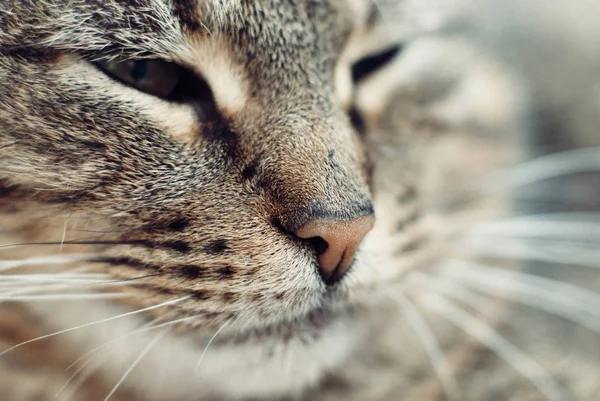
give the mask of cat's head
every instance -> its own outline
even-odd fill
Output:
[[[347,295],[352,275],[351,262],[360,242],[374,224],[369,166],[362,141],[348,114],[351,77],[347,51],[352,35],[369,21],[369,3],[334,1],[319,2],[267,1],[55,1],[33,2],[5,1],[0,4],[0,179],[2,203],[11,212],[3,217],[28,242],[60,243],[64,258],[76,250],[85,253],[85,266],[116,280],[129,280],[118,290],[131,296],[124,301],[137,308],[169,303],[148,313],[150,318],[185,319],[179,326],[187,333],[207,335],[227,323],[247,338],[266,336],[286,344],[305,334],[294,325],[316,330],[330,323],[323,308]],[[339,361],[333,350],[327,365]],[[256,356],[254,366],[269,358]]]
[[[113,259],[111,270],[124,277],[164,272],[146,283],[160,287],[159,295],[190,295],[189,303],[214,314],[234,315],[244,310],[248,319],[277,321],[303,314],[321,304],[328,285],[341,279],[359,242],[373,224],[373,209],[368,182],[368,167],[360,139],[344,110],[339,88],[340,58],[350,36],[365,16],[337,1],[318,4],[222,2],[65,2],[11,3],[2,11],[2,101],[3,184],[16,198],[53,205],[67,213],[79,212],[105,221],[104,229],[121,232],[104,238],[124,245],[97,253]]]
[[[448,97],[458,85],[467,95],[474,85],[497,83],[501,94],[507,83],[488,64],[475,62],[478,53],[458,40],[414,41],[401,59],[386,47],[396,39],[394,30],[375,33],[377,23],[390,17],[370,1],[214,0],[10,1],[0,2],[0,198],[4,222],[12,242],[28,243],[6,249],[13,257],[55,263],[59,272],[80,273],[78,269],[105,274],[96,286],[67,288],[100,300],[42,306],[61,328],[78,325],[88,313],[98,320],[111,320],[109,334],[91,329],[74,331],[90,347],[100,347],[120,336],[155,334],[161,327],[174,329],[168,349],[178,360],[167,368],[168,385],[157,396],[181,397],[216,392],[234,397],[291,393],[317,383],[326,371],[346,360],[364,333],[357,315],[380,300],[380,291],[419,261],[431,266],[432,233],[454,227],[433,211],[438,194],[451,194],[506,161],[505,136],[472,136],[465,121],[455,131],[439,130],[438,121],[462,117]],[[107,349],[114,372],[123,372],[131,361],[145,344],[141,342]],[[471,98],[481,119],[495,125],[513,111]],[[166,357],[160,346],[137,371],[139,376],[151,377]],[[130,320],[112,318],[123,304],[135,311]],[[474,65],[482,67],[473,80],[458,77]],[[382,54],[350,67],[360,56],[383,50]],[[393,59],[389,69],[374,77],[369,72]],[[427,66],[444,64],[444,74],[432,73]]]

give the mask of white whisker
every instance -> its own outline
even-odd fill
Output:
[[[5,281],[25,281],[32,280],[30,281],[51,282],[77,281],[79,280],[104,279],[111,277],[104,274],[71,274],[59,273],[57,274],[32,274],[18,275],[14,274],[6,275],[0,275],[0,282]]]
[[[14,275],[0,275],[0,298],[12,298],[18,295],[32,294],[38,292],[55,292],[61,290],[72,290],[78,288],[87,288],[115,286],[124,285],[125,283],[109,280],[109,275],[88,273],[82,274],[62,273],[56,274],[36,274]]]
[[[445,279],[458,281],[476,291],[500,297],[546,311],[576,323],[600,334],[600,295],[579,286],[520,272],[516,272],[462,261],[452,261],[440,266],[440,275]]]
[[[156,345],[168,331],[169,330],[165,330],[158,334],[154,340],[147,345],[133,362],[107,396],[104,401],[108,401],[133,370],[147,354],[152,348],[152,347]]]
[[[48,288],[48,289],[65,287],[66,288],[78,286],[81,287],[88,285],[100,285],[104,284],[107,285],[113,283],[118,283],[117,281],[104,279],[91,279],[83,278],[79,279],[71,278],[61,279],[60,277],[56,277],[49,279],[21,278],[9,278],[5,279],[0,276],[0,288],[9,290],[12,289],[37,288]]]
[[[97,294],[83,293],[79,294],[75,293],[75,294],[28,295],[20,296],[0,296],[0,302],[25,302],[54,301],[77,300],[83,301],[84,300],[89,300],[112,299],[123,298],[132,296],[132,294],[120,293],[103,293]]]
[[[85,282],[53,285],[49,285],[42,283],[36,286],[29,286],[13,284],[7,287],[0,285],[0,288],[7,288],[14,289],[15,287],[20,289],[9,292],[0,293],[0,298],[11,298],[13,297],[31,294],[49,292],[55,292],[63,290],[88,289],[92,289],[99,288],[104,289],[110,287],[117,287],[129,285],[129,282],[119,282],[111,281],[105,282],[101,281],[99,282]]]
[[[61,282],[57,280],[47,281],[42,280],[38,281],[12,281],[4,282],[0,279],[0,289],[10,290],[19,289],[40,289],[42,292],[45,287],[48,290],[55,288],[67,288],[102,285],[116,284],[116,281],[102,280],[65,280]]]
[[[152,326],[148,326],[154,323],[157,319],[151,321],[144,325],[140,328],[114,339],[107,342],[87,352],[76,360],[70,365],[66,369],[66,371],[70,370],[77,364],[83,360],[90,357],[109,346],[115,343],[132,336],[144,332],[149,331],[163,327],[171,326],[176,324],[194,319],[200,315],[198,315],[188,317],[176,319],[171,321],[159,324]]]
[[[520,164],[505,171],[487,177],[479,189],[485,193],[496,193],[507,189],[525,186],[548,179],[556,177],[579,173],[600,171],[600,147],[589,147],[585,148],[564,151],[543,156]]]
[[[226,321],[214,334],[210,339],[204,349],[201,355],[195,368],[194,373],[198,373],[197,372],[206,353],[210,346],[214,340],[218,335],[231,321]],[[238,321],[241,316],[241,314],[236,320],[234,323]]]
[[[118,319],[137,314],[152,310],[177,303],[189,299],[191,296],[187,296],[167,301],[159,304],[133,311],[124,313],[119,315],[104,319],[84,324],[59,331],[22,342],[7,349],[0,353],[0,357],[11,351],[24,345],[73,331],[83,328],[107,322]]]
[[[423,286],[437,293],[452,297],[468,305],[478,309],[487,304],[487,298],[477,293],[472,292],[471,290],[453,281],[441,279],[421,272],[416,271],[409,274],[406,283],[412,286]]]
[[[461,398],[458,384],[455,378],[451,367],[445,355],[431,328],[413,304],[402,293],[398,293],[397,295],[403,310],[406,321],[415,332],[416,336],[423,346],[430,359],[445,392],[449,399],[454,400],[458,400]]]
[[[499,258],[509,260],[523,260],[545,262],[557,264],[576,265],[584,267],[600,268],[600,250],[592,247],[586,244],[569,243],[556,241],[540,241],[534,242],[521,239],[498,238],[467,236],[457,249],[464,250],[479,256]]]
[[[534,384],[549,401],[561,401],[569,399],[549,373],[533,359],[504,338],[479,319],[458,307],[445,298],[435,293],[418,293],[421,302],[436,313],[479,341],[495,353],[517,371]]]
[[[72,214],[68,216],[65,221],[63,231],[61,240],[60,245],[59,253],[62,253],[62,251],[64,247],[64,243],[66,239],[67,231],[67,227],[69,219],[72,217]]]
[[[6,271],[21,267],[48,265],[67,264],[81,262],[88,259],[92,256],[88,254],[69,254],[71,255],[48,256],[42,257],[38,257],[16,260],[0,260],[0,272]]]
[[[75,371],[54,396],[58,398],[62,394],[64,395],[60,398],[64,401],[70,399],[74,393],[81,385],[98,367],[104,360],[100,358],[96,360],[91,359],[87,361],[79,368]],[[73,384],[70,391],[65,394],[62,393],[67,387],[80,372],[81,373],[78,378]]]
[[[524,237],[529,238],[533,237],[558,239],[566,241],[593,241],[600,242],[600,213],[591,213],[576,212],[572,213],[564,213],[546,214],[516,217],[490,221],[478,224],[468,233],[476,237],[481,236],[489,236]]]

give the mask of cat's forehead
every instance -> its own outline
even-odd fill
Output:
[[[171,5],[173,12],[181,26],[190,31],[205,29],[209,26],[216,31],[236,31],[231,33],[242,35],[247,31],[253,37],[258,37],[264,34],[277,34],[282,35],[300,25],[309,28],[317,25],[321,27],[323,32],[349,29],[353,21],[363,19],[376,4],[367,0],[325,0],[319,1],[289,0],[174,0]],[[276,29],[271,31],[273,27],[272,22],[276,22]],[[344,15],[345,19],[339,18],[340,14]]]
[[[19,0],[9,0],[0,7],[1,26],[6,29],[0,35],[0,43],[17,44],[16,39],[20,40],[19,44],[46,45],[77,50],[119,49],[119,51],[161,54],[173,52],[191,37],[210,36],[226,36],[247,43],[254,41],[275,46],[296,39],[303,39],[305,45],[317,32],[323,36],[333,37],[350,29],[354,19],[358,19],[368,3],[361,0],[325,0],[321,1],[267,0],[258,1],[238,0],[94,0],[87,1],[51,0],[35,2],[23,2]]]
[[[198,71],[211,83],[217,83],[223,93],[220,105],[242,105],[241,93],[255,93],[257,99],[295,92],[301,87],[327,88],[332,80],[333,66],[353,28],[367,15],[370,2],[366,0],[323,0],[319,1],[291,0],[93,0],[86,1],[52,0],[33,2],[9,0],[6,13],[2,13],[0,26],[8,28],[0,36],[0,44],[19,47],[26,46],[87,54],[92,57],[158,57],[180,63]],[[266,86],[270,87],[268,93],[260,93]]]

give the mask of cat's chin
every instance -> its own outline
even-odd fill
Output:
[[[365,336],[365,331],[359,321],[346,314],[314,312],[295,322],[240,333],[224,332],[208,341],[195,339],[191,336],[156,330],[138,331],[144,323],[136,316],[109,321],[98,326],[86,327],[65,334],[70,344],[74,344],[78,355],[103,347],[96,355],[97,367],[116,384],[142,354],[143,356],[121,385],[145,394],[145,399],[192,400],[215,396],[231,399],[263,398],[298,395],[318,385],[325,374],[339,366],[351,356]],[[91,320],[102,320],[123,312],[121,308],[108,304],[101,308],[96,302],[93,306],[82,302],[51,307],[39,305],[40,312],[49,317],[51,324],[60,328],[76,326]]]
[[[246,341],[227,342],[208,349],[196,374],[212,385],[216,392],[229,399],[239,399],[251,397],[265,398],[289,395],[297,395],[313,387],[317,386],[326,373],[340,366],[357,348],[364,334],[361,324],[347,316],[332,316],[324,322],[311,328],[307,325],[302,328],[297,327],[293,330],[289,327],[276,328],[248,337]]]

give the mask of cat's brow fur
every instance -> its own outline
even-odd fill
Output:
[[[567,80],[556,67],[549,80],[530,77],[532,66],[512,62],[499,38],[476,25],[488,21],[474,12],[476,23],[465,24],[461,0],[456,1],[448,20],[429,17],[443,8],[425,6],[424,16],[419,14],[420,1],[368,0],[0,0],[0,272],[31,280],[20,287],[0,280],[0,390],[8,401],[51,400],[58,394],[75,400],[179,400],[286,399],[432,401],[454,396],[455,400],[541,399],[554,377],[582,401],[597,393],[595,354],[581,347],[570,354],[578,368],[571,372],[556,363],[565,361],[558,345],[539,352],[542,337],[531,322],[524,342],[544,356],[551,367],[548,377],[518,374],[476,341],[466,338],[442,317],[422,310],[426,326],[434,331],[456,379],[445,377],[440,361],[431,368],[431,351],[417,340],[409,311],[413,301],[419,311],[428,287],[422,284],[446,258],[461,255],[450,247],[479,223],[520,208],[512,190],[480,194],[478,184],[491,173],[528,159],[531,148],[523,144],[551,140],[541,123],[548,120],[561,122],[552,128],[555,143],[569,142],[569,147],[600,143],[561,115],[540,122],[541,128],[527,119],[542,112],[553,113],[552,83]],[[174,103],[142,93],[108,77],[92,63],[98,60],[159,58],[185,67],[209,85],[218,114],[208,121],[200,102]],[[374,212],[378,222],[363,243],[348,276],[334,287],[321,281],[312,244],[291,234],[311,218],[346,220]],[[466,308],[491,327],[501,330],[508,315],[511,322],[522,322],[505,301],[490,298]],[[390,46],[405,46],[399,56],[359,82],[351,82],[350,64]],[[482,35],[475,40],[457,27],[467,25]],[[18,303],[38,295],[49,295],[49,302]],[[594,333],[579,333],[583,345],[598,340]],[[19,344],[59,330],[67,332],[22,345]],[[452,393],[454,379],[464,391],[463,399]],[[523,268],[522,262],[506,261],[505,269]],[[82,299],[110,292],[115,299]],[[70,294],[81,300],[60,300]],[[519,338],[509,327],[508,338]],[[560,400],[560,389],[549,395]]]

